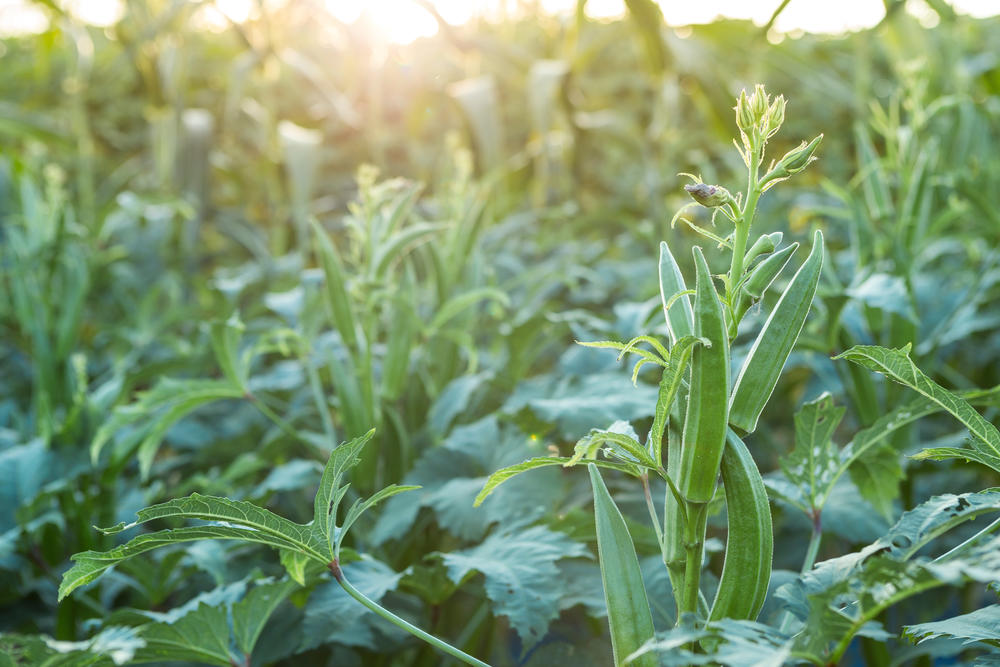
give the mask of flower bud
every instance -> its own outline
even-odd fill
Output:
[[[785,154],[779,162],[776,169],[785,172],[789,175],[797,173],[805,169],[808,164],[815,160],[814,154],[823,138],[822,133],[806,145],[804,141],[801,145]]]
[[[747,98],[745,89],[741,91],[735,110],[736,112],[737,127],[745,133],[750,132],[754,124],[754,121],[749,102]]]
[[[772,136],[780,128],[783,123],[785,114],[785,98],[780,95],[775,98],[768,111],[767,120],[767,135]]]
[[[754,124],[758,124],[767,119],[769,103],[769,98],[762,84],[757,84],[753,94],[750,99],[750,106],[754,119]]]
[[[729,191],[721,186],[699,183],[685,185],[684,188],[695,201],[701,205],[708,208],[715,208],[723,205],[729,203],[735,204],[735,200]]]

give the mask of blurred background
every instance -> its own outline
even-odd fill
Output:
[[[585,654],[604,665],[609,654],[596,565],[582,558],[553,560],[526,554],[537,578],[524,581],[551,605],[530,618],[494,598],[499,582],[444,565],[451,552],[487,559],[503,530],[533,530],[529,542],[594,544],[586,477],[539,470],[473,510],[483,477],[500,466],[555,451],[566,454],[586,431],[625,418],[646,429],[655,397],[654,379],[642,373],[636,388],[613,354],[580,348],[572,342],[662,333],[655,259],[664,239],[690,276],[690,245],[703,244],[716,265],[715,245],[670,219],[686,200],[684,171],[738,191],[746,170],[733,146],[735,97],[758,82],[788,99],[785,126],[768,146],[774,157],[823,132],[819,163],[763,198],[756,225],[802,242],[821,227],[831,254],[811,318],[751,446],[762,471],[775,471],[794,441],[791,413],[826,390],[848,410],[837,442],[906,402],[902,389],[829,357],[856,343],[912,344],[919,367],[950,389],[1000,384],[1000,159],[1000,4],[995,0],[586,1],[320,0],[0,1],[0,615],[0,631],[83,642],[110,627],[148,628],[175,610],[239,600],[236,584],[284,574],[274,553],[226,543],[167,549],[139,558],[57,606],[55,589],[72,553],[116,544],[91,528],[132,520],[138,507],[195,491],[251,500],[306,522],[320,463],[336,442],[379,428],[351,489],[361,494],[402,479],[425,486],[421,496],[393,498],[380,517],[355,528],[352,546],[372,556],[369,584],[416,623],[497,664],[553,664]],[[973,467],[902,458],[926,445],[962,442],[954,422],[930,419],[898,430],[859,476],[845,477],[825,514],[822,559],[878,538],[901,512],[933,493],[977,489],[997,481]],[[440,664],[437,656],[346,607],[326,580],[286,600],[247,664]],[[801,513],[776,503],[776,569],[797,570],[811,528]],[[887,627],[977,607],[969,588],[959,602],[944,596],[888,614]],[[632,530],[654,586],[663,586],[651,528],[637,521]],[[741,359],[768,310],[751,312],[734,348]],[[616,494],[627,514],[642,517],[642,498],[623,484]],[[863,658],[876,665],[879,648],[868,639]],[[670,609],[657,610],[657,626],[669,625]]]

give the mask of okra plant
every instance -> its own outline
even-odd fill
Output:
[[[633,378],[646,363],[661,367],[654,421],[643,444],[629,424],[618,422],[605,430],[595,429],[577,444],[574,456],[536,458],[497,472],[487,483],[479,500],[512,475],[540,466],[588,462],[594,492],[598,543],[615,660],[621,665],[654,635],[651,615],[630,534],[601,477],[598,466],[623,471],[640,481],[674,593],[679,618],[754,620],[763,605],[770,578],[773,541],[769,503],[763,480],[742,438],[752,433],[809,313],[823,265],[823,235],[816,231],[811,251],[776,302],[735,379],[731,381],[731,345],[744,315],[759,301],[790,260],[798,244],[781,247],[781,232],[765,232],[749,244],[761,194],[814,162],[822,134],[765,165],[765,145],[784,123],[785,98],[772,99],[759,84],[750,96],[742,92],[735,108],[742,146],[739,150],[747,169],[746,191],[735,196],[725,187],[702,183],[699,178],[685,188],[695,201],[679,211],[672,222],[683,221],[730,253],[729,272],[714,275],[700,247],[694,247],[694,289],[690,289],[667,242],[660,243],[660,290],[670,341],[643,335],[625,343],[607,341],[584,344],[639,355]],[[729,536],[723,571],[714,601],[710,605],[702,593],[701,580],[709,505],[718,492],[720,475],[728,509]],[[730,231],[724,238],[683,216],[685,209],[698,205],[725,219]],[[651,493],[650,476],[663,478],[667,485],[662,505],[658,510]],[[635,658],[635,664],[657,664],[649,653]]]

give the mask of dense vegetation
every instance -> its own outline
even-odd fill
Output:
[[[84,25],[50,5],[51,29],[0,45],[0,665],[214,664],[437,665],[453,658],[474,664],[996,664],[1000,659],[1000,520],[1000,434],[994,425],[1000,404],[1000,19],[968,19],[935,0],[930,30],[893,0],[881,25],[849,36],[776,38],[750,23],[727,21],[676,31],[663,25],[653,4],[636,0],[622,21],[540,15],[453,27],[404,47],[385,43],[371,26],[341,24],[304,3],[264,3],[252,19],[217,30],[192,28],[199,2],[128,2],[124,18],[107,29]]]

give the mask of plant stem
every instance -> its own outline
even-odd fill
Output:
[[[814,512],[812,527],[812,531],[801,571],[803,574],[811,570],[816,560],[822,536],[822,528],[820,514],[818,510]]]
[[[331,568],[337,581],[344,589],[351,596],[366,607],[391,623],[444,652],[456,658],[466,664],[478,667],[489,667],[489,665],[465,653],[459,649],[424,631],[382,607],[367,597],[353,586],[344,576],[341,569],[337,566]]]
[[[748,170],[748,180],[747,197],[741,214],[736,222],[733,237],[732,257],[727,288],[727,301],[731,307],[735,307],[735,298],[734,289],[742,277],[744,272],[743,260],[745,255],[747,242],[761,191],[758,185],[759,166],[761,161],[761,149],[757,146],[752,153]]]
[[[687,508],[688,518],[685,545],[686,554],[684,580],[680,598],[680,613],[697,613],[700,588],[700,578],[705,535],[707,525],[708,503],[695,503],[687,502]]]
[[[308,357],[308,353],[301,356],[301,364],[306,368],[311,392],[322,422],[325,434],[333,447],[337,442],[334,427],[327,403],[323,395],[323,387],[317,370]]]
[[[982,537],[990,533],[1000,525],[1000,518],[998,518],[980,531],[952,549],[934,559],[934,562],[939,562],[944,560],[964,549]]]
[[[660,525],[658,515],[654,504],[652,500],[649,482],[648,473],[642,475],[641,479],[647,508],[657,537],[657,541],[661,551],[661,555],[665,555],[665,547],[663,530]]]

